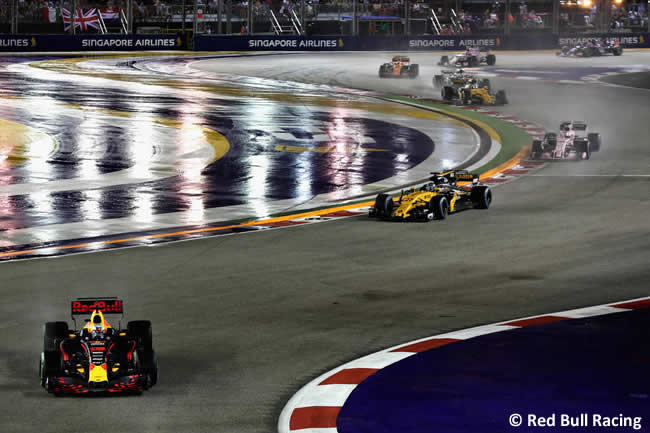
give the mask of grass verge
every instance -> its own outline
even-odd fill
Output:
[[[434,109],[485,123],[495,130],[501,139],[501,149],[497,156],[472,172],[482,173],[497,167],[514,157],[523,147],[531,144],[532,138],[522,129],[509,122],[483,114],[449,105],[400,96],[387,96],[388,99],[418,104],[424,106],[430,107]]]

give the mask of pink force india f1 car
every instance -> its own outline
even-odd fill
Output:
[[[71,303],[71,315],[75,325],[75,329],[70,330],[66,321],[48,322],[44,324],[44,345],[40,363],[40,383],[48,392],[56,395],[96,393],[133,393],[138,394],[156,384],[158,375],[157,358],[152,346],[152,330],[150,321],[142,320],[128,322],[126,329],[112,326],[104,316],[114,314],[123,315],[123,301],[116,298],[79,298]],[[80,330],[76,330],[76,317],[80,315],[90,316]]]
[[[584,160],[589,159],[592,153],[600,151],[601,141],[600,133],[586,133],[587,129],[586,123],[575,121],[566,121],[561,123],[559,133],[546,133],[542,140],[534,140],[532,146],[530,159],[579,159]]]
[[[438,65],[441,66],[446,66],[450,65],[470,67],[477,67],[483,64],[490,66],[494,65],[496,62],[496,56],[490,52],[487,48],[472,47],[467,49],[464,53],[457,54],[450,59],[447,55],[442,55]]]

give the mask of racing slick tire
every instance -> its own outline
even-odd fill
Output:
[[[506,95],[505,90],[498,90],[495,96],[495,104],[500,105],[504,105],[508,103]]]
[[[570,47],[565,45],[561,47],[561,54],[567,55],[570,50]]]
[[[473,56],[470,57],[469,56],[467,61],[469,67],[475,67],[479,66],[480,62],[478,58]]]
[[[443,57],[442,55],[439,63],[437,64],[441,66],[448,65],[449,65],[449,58],[447,55],[443,55]]]
[[[593,52],[592,48],[588,47],[582,50],[583,57],[591,57],[593,56]]]
[[[600,150],[601,142],[601,137],[599,133],[588,133],[587,137],[590,147],[590,151],[593,152],[597,152]]]
[[[447,198],[444,196],[435,196],[431,199],[431,203],[429,204],[430,210],[432,207],[435,218],[439,220],[444,220],[448,216],[449,212],[449,204]]]
[[[441,89],[441,96],[444,102],[445,101],[449,101],[453,100],[454,92],[454,91],[453,87],[447,86],[446,86]]]
[[[471,192],[471,200],[475,208],[480,209],[487,209],[490,207],[492,199],[492,195],[490,187],[486,185],[473,186]]]
[[[552,133],[546,133],[544,137],[544,141],[548,144],[548,149],[546,150],[551,152],[554,151],[557,146],[557,135],[558,134],[550,132]]]
[[[472,103],[472,93],[470,89],[462,89],[461,92],[461,101],[463,105],[471,105]]]
[[[62,375],[63,371],[63,363],[61,353],[57,351],[45,351],[41,353],[39,369],[40,382],[42,387],[47,387],[47,377],[54,377]]]
[[[378,74],[380,78],[383,78],[387,76],[386,68],[385,65],[381,65],[379,69],[379,73]]]
[[[392,210],[394,206],[393,197],[387,194],[378,194],[375,200],[374,207],[374,211],[375,215],[381,217],[386,218],[390,218],[392,215]]]
[[[591,148],[589,140],[583,139],[578,140],[574,140],[574,147],[578,157],[582,160],[586,160],[590,159],[591,152]]]
[[[157,382],[158,378],[158,360],[156,352],[153,350],[149,351],[145,350],[141,350],[137,352],[138,356],[138,368],[141,373],[147,375],[149,379],[148,387],[154,386]]]
[[[443,80],[442,75],[434,75],[433,80],[433,87],[436,88],[441,88],[442,86],[442,82]]]
[[[419,74],[419,65],[417,64],[412,64],[408,69],[408,76],[411,80],[412,79],[416,78]]]
[[[619,56],[622,55],[623,51],[623,47],[619,46],[617,46],[612,50],[612,54],[615,56]]]
[[[69,332],[68,323],[64,321],[59,321],[55,322],[46,322],[44,326],[44,343],[43,348],[44,352],[59,351],[58,342],[66,337]]]
[[[128,322],[127,327],[127,331],[129,336],[138,342],[144,350],[149,352],[153,351],[152,336],[152,331],[151,322],[147,320],[140,320],[136,321],[132,321]]]
[[[496,61],[496,59],[495,55],[491,54],[488,54],[486,57],[486,64],[490,66],[495,65]]]
[[[542,154],[543,153],[542,142],[541,140],[534,140],[532,144],[530,159],[534,160],[538,159]]]

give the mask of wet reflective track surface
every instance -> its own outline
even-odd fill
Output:
[[[406,172],[429,158],[435,150],[431,123],[421,129],[422,120],[408,118],[406,111],[359,96],[308,86],[269,90],[269,84],[250,79],[236,87],[176,81],[134,69],[135,61],[115,61],[90,72],[74,68],[78,60],[54,60],[29,66],[26,59],[5,58],[0,77],[2,84],[0,116],[4,132],[0,168],[0,211],[3,253],[64,240],[208,223],[212,221],[264,216],[305,203],[320,195],[338,193],[339,199],[358,194],[363,186]],[[436,134],[442,130],[453,139],[471,144],[468,149],[440,148],[445,166],[455,166],[478,149],[471,146],[474,138],[454,121],[431,115],[439,123]],[[207,210],[247,204],[246,212],[209,215]],[[89,222],[112,220],[110,229]],[[283,200],[290,202],[274,209],[267,204]],[[161,62],[185,64],[173,59]]]
[[[603,135],[602,150],[588,161],[551,163],[531,176],[497,187],[490,210],[462,212],[439,224],[391,224],[360,217],[314,225],[87,254],[0,263],[0,342],[0,430],[12,432],[126,431],[259,433],[276,431],[279,414],[290,397],[307,382],[340,364],[400,343],[478,325],[648,296],[650,235],[646,216],[650,214],[648,92],[641,89],[526,81],[494,77],[494,87],[507,89],[510,105],[502,109],[553,130],[562,120],[578,118]],[[151,319],[161,372],[157,386],[141,397],[108,398],[55,398],[38,387],[38,367],[44,321],[66,320],[72,297],[110,294],[125,299],[125,320]],[[134,128],[161,139],[147,143],[145,158],[119,157],[125,169],[107,172],[97,167],[98,155],[78,157],[78,172],[91,168],[98,190],[134,183],[194,182],[209,167],[226,157],[214,161],[221,138],[190,127],[192,149],[164,137],[181,134],[177,123],[156,123],[152,118],[186,119],[185,114],[146,113],[143,117],[127,111],[147,98],[116,97],[120,104],[97,105],[96,95],[86,92],[88,103],[66,93],[58,106],[41,99],[29,110],[19,88],[3,88],[2,119],[27,124],[14,111],[36,120],[42,117],[68,118],[81,129],[85,115],[97,124]],[[411,55],[421,66],[421,80],[378,80],[377,67],[394,53],[312,54],[279,61],[280,56],[235,58],[211,63],[212,72],[297,82],[295,95],[281,96],[258,83],[259,99],[314,112],[335,113],[338,103],[320,103],[324,86],[370,88],[379,91],[437,97],[430,81],[441,53]],[[122,86],[151,97],[183,99],[198,127],[207,126],[206,109],[195,108],[207,98],[226,100],[245,125],[253,114],[243,108],[251,95],[231,82],[215,93],[203,82],[180,83],[163,76],[164,86],[145,90],[138,71],[125,73],[118,84],[94,81],[92,88],[119,96]],[[142,205],[126,226],[111,223],[125,218],[100,219],[99,207],[85,223],[56,224],[56,234],[79,235],[76,224],[85,224],[85,230],[132,232],[153,220],[171,227],[201,224],[207,214],[231,207],[205,208],[191,220],[191,207],[172,221]],[[444,150],[445,139],[425,127],[432,119],[404,120],[369,101],[357,105],[358,92],[343,96],[341,105],[356,114],[345,117],[382,121],[423,132],[434,143],[431,166],[453,156]],[[539,65],[573,67],[550,53],[504,53],[497,56],[497,65],[506,69],[532,69]],[[20,65],[10,65],[6,77],[27,88],[49,80],[67,86],[50,68],[23,74]],[[0,233],[3,242],[47,237],[46,225]],[[54,168],[38,168],[49,181],[38,184],[48,195],[66,192],[65,179],[52,175]],[[648,52],[627,52],[618,59],[593,59],[599,67],[609,67],[608,62],[650,64]],[[583,365],[615,381],[618,372],[607,364],[615,354],[608,352],[601,362]],[[2,197],[38,195],[39,190],[8,191],[36,184],[5,181]],[[38,170],[19,173],[29,160],[2,169],[25,178]],[[172,161],[186,161],[190,168],[178,170],[157,147],[172,150]],[[263,200],[268,208],[295,206],[296,200]],[[457,159],[465,159],[477,149],[471,131],[462,140],[472,144]],[[315,152],[283,152],[284,157],[321,157]],[[45,133],[69,133],[62,128],[42,122]],[[94,80],[85,75],[68,76],[86,87]],[[550,370],[545,383],[565,377],[562,371]],[[102,110],[76,109],[67,103],[102,106]],[[50,155],[52,144],[44,138],[41,154]],[[323,180],[322,191],[345,182]],[[110,178],[130,168],[127,181]],[[13,210],[2,214],[2,221],[15,221]],[[31,221],[56,217],[28,213]],[[148,196],[173,197],[153,188]],[[534,413],[538,402],[519,409]],[[92,142],[80,142],[77,148],[92,149]],[[384,147],[369,140],[360,147]],[[251,200],[246,215],[262,200]],[[305,148],[293,136],[279,135]],[[214,131],[228,138],[228,127]],[[515,410],[503,402],[498,411]],[[457,135],[467,129],[453,127]],[[154,174],[161,178],[141,180]]]

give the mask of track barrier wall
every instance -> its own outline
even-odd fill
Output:
[[[624,48],[650,48],[650,33],[615,33],[617,34],[517,35],[512,36],[494,35],[414,36],[220,36],[196,35],[194,42],[195,51],[409,51],[462,50],[471,46],[485,47],[494,50],[524,50],[557,49],[563,45],[570,45],[589,39],[611,39],[618,40]],[[184,46],[182,38],[176,35],[0,35],[0,52],[90,51],[182,50]]]
[[[38,52],[61,51],[132,51],[155,50],[183,50],[183,39],[176,35],[115,35],[0,35],[0,52]]]
[[[461,50],[473,46],[485,47],[494,50],[525,50],[558,49],[562,46],[590,39],[611,39],[618,40],[624,48],[650,48],[650,34],[646,33],[615,34],[537,35],[532,36],[520,35],[514,36],[490,35],[421,36],[333,36],[329,37],[281,36],[196,36],[195,41],[195,49],[201,51],[221,51],[225,50],[242,51],[408,51]]]

